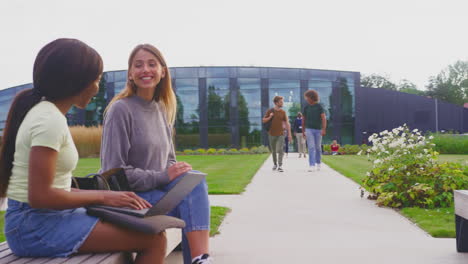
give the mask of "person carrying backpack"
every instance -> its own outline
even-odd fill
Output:
[[[267,124],[265,123],[272,122],[268,130],[269,145],[272,153],[274,166],[273,165],[273,170],[277,170],[280,172],[284,171],[282,167],[283,164],[284,146],[285,137],[284,132],[285,128],[288,132],[288,141],[291,142],[292,140],[291,134],[291,130],[288,118],[285,111],[281,109],[283,107],[284,101],[283,96],[275,96],[273,100],[274,104],[275,104],[274,108],[268,110],[262,120],[262,123]]]

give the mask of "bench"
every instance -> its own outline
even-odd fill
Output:
[[[458,252],[468,252],[468,190],[454,190],[455,214],[456,239],[456,246]]]
[[[9,248],[7,243],[4,242],[0,244],[0,264],[50,264],[59,264],[63,263],[72,264],[93,264],[97,263],[102,264],[128,264],[133,263],[133,254],[123,252],[117,253],[86,254],[78,254],[68,258],[22,258],[14,255]],[[180,229],[166,229],[167,243],[167,247],[166,258],[181,242],[182,238]]]

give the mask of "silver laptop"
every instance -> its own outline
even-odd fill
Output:
[[[191,171],[184,174],[182,179],[177,182],[170,190],[165,193],[163,197],[150,208],[147,208],[139,210],[121,207],[117,207],[100,205],[95,205],[89,207],[101,208],[138,217],[142,218],[151,216],[160,215],[166,215],[180,203],[201,181],[205,178],[207,174],[205,173],[195,171]]]

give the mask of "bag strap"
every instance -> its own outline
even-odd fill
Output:
[[[73,184],[75,185],[77,189],[80,189],[80,186],[76,178],[77,177],[72,177]]]
[[[105,187],[107,190],[111,190],[110,186],[106,178],[105,178],[100,174],[94,173],[92,173],[85,176],[87,178],[95,177],[101,179],[101,180],[105,186]]]

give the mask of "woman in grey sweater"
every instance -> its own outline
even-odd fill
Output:
[[[124,168],[132,190],[152,204],[156,203],[184,174],[192,169],[191,165],[176,160],[172,138],[172,132],[176,111],[176,99],[171,84],[170,72],[160,51],[150,44],[143,44],[134,48],[130,55],[128,63],[128,77],[125,89],[112,100],[106,110],[104,122],[101,151],[101,170],[106,170],[118,167]],[[202,181],[169,215],[181,218],[186,222],[186,226],[183,230],[183,239],[184,263],[194,263],[199,264],[212,263],[209,254],[209,243],[210,209],[206,182]]]

